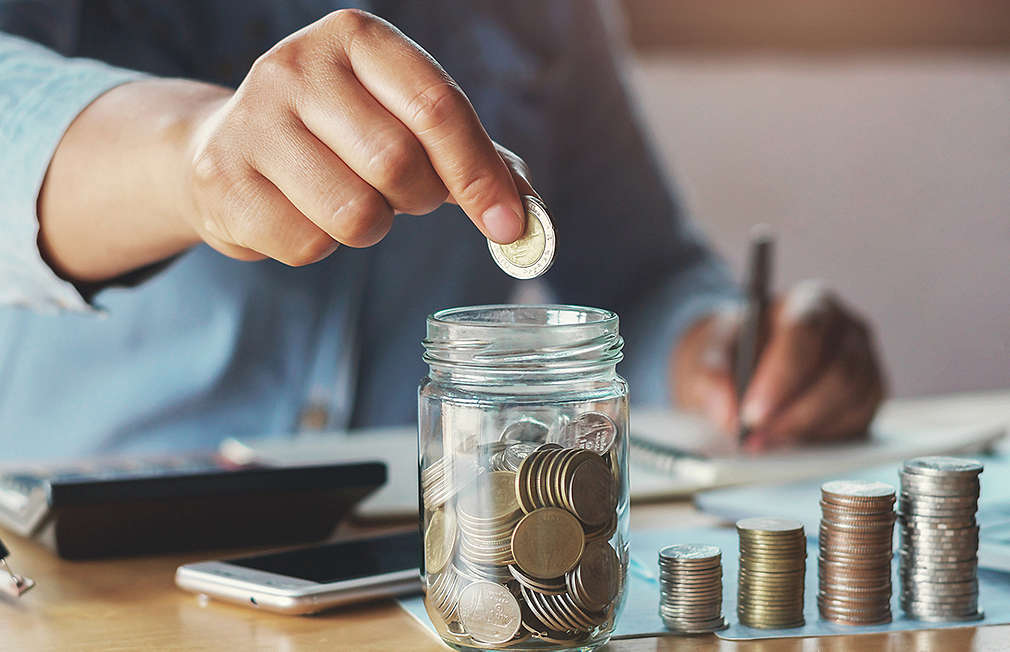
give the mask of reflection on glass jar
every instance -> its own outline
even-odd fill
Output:
[[[458,649],[534,650],[599,647],[608,641],[623,602],[628,560],[628,386],[614,369],[622,357],[617,315],[606,310],[569,306],[480,306],[445,310],[428,317],[424,358],[430,369],[419,389],[419,431],[421,511],[427,612],[445,642]]]

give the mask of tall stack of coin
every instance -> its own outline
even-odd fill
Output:
[[[885,483],[868,481],[835,481],[824,484],[821,489],[822,516],[819,535],[819,581],[818,604],[821,617],[837,623],[866,625],[890,622],[891,566],[895,494],[894,487]]]
[[[507,425],[499,440],[487,444],[460,438],[466,445],[423,469],[420,477],[427,516],[424,544],[428,611],[441,633],[460,644],[486,648],[508,648],[533,637],[544,643],[574,646],[589,642],[600,625],[612,621],[624,571],[619,554],[608,541],[617,530],[618,487],[609,460],[618,432],[614,421],[602,413],[586,412],[554,430],[557,440],[546,443],[547,425],[527,415]]]
[[[736,524],[739,537],[738,612],[739,621],[746,626],[766,629],[799,627],[804,624],[804,592],[806,541],[802,523],[789,519],[760,517],[743,519]]]
[[[982,617],[978,602],[977,555],[979,528],[975,517],[980,490],[979,476],[984,467],[978,461],[946,457],[923,457],[906,461],[900,471],[901,493],[899,505],[901,541],[900,553],[901,605],[907,615],[918,620],[939,622],[972,620]]]
[[[722,579],[721,550],[715,546],[703,544],[678,544],[665,547],[659,551],[660,585],[660,601],[659,614],[668,628],[681,633],[704,633],[724,629],[727,625],[722,613]]]

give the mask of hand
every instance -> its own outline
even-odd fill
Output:
[[[358,10],[337,11],[281,41],[257,60],[236,92],[214,97],[200,113],[188,145],[190,162],[183,187],[189,188],[185,219],[199,237],[224,254],[246,260],[270,257],[291,265],[305,265],[326,257],[341,244],[362,248],[380,241],[390,229],[395,213],[425,214],[449,199],[459,205],[487,238],[507,244],[521,235],[526,219],[517,188],[530,193],[522,160],[490,141],[467,97],[436,61],[389,23]]]
[[[735,436],[739,427],[738,413],[751,431],[744,448],[756,451],[799,442],[836,440],[863,435],[885,394],[885,383],[868,325],[819,284],[808,280],[774,302],[768,340],[741,405],[735,393],[732,370],[733,347],[740,322],[740,313],[715,315],[701,320],[684,335],[673,356],[672,371],[677,403],[684,408],[703,413],[730,436]]]

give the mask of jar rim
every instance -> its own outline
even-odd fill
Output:
[[[467,326],[491,328],[542,328],[546,329],[562,327],[567,329],[582,327],[596,327],[605,326],[618,320],[617,314],[610,310],[570,304],[489,304],[450,308],[439,310],[427,316],[429,323],[456,326]],[[540,310],[541,320],[506,321],[478,318],[483,314],[510,314],[516,316],[528,316],[537,315]]]

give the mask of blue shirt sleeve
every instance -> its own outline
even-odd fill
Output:
[[[48,49],[30,41],[0,33],[0,153],[0,248],[0,305],[19,305],[41,311],[67,310],[87,312],[91,308],[74,286],[58,277],[41,256],[37,242],[38,233],[37,200],[42,183],[52,157],[65,131],[78,114],[98,96],[117,85],[140,78],[142,73],[115,68],[93,60],[65,58]]]
[[[558,297],[577,303],[602,300],[621,316],[626,355],[620,371],[628,380],[635,403],[663,404],[669,400],[668,365],[673,348],[686,328],[701,317],[735,302],[739,296],[728,270],[687,217],[658,163],[627,92],[602,17],[583,3],[576,3],[564,22],[564,58],[554,77],[559,82],[555,93],[555,160],[560,163],[551,173],[549,205],[555,218],[570,220],[558,223],[558,252],[554,269],[547,277]]]

